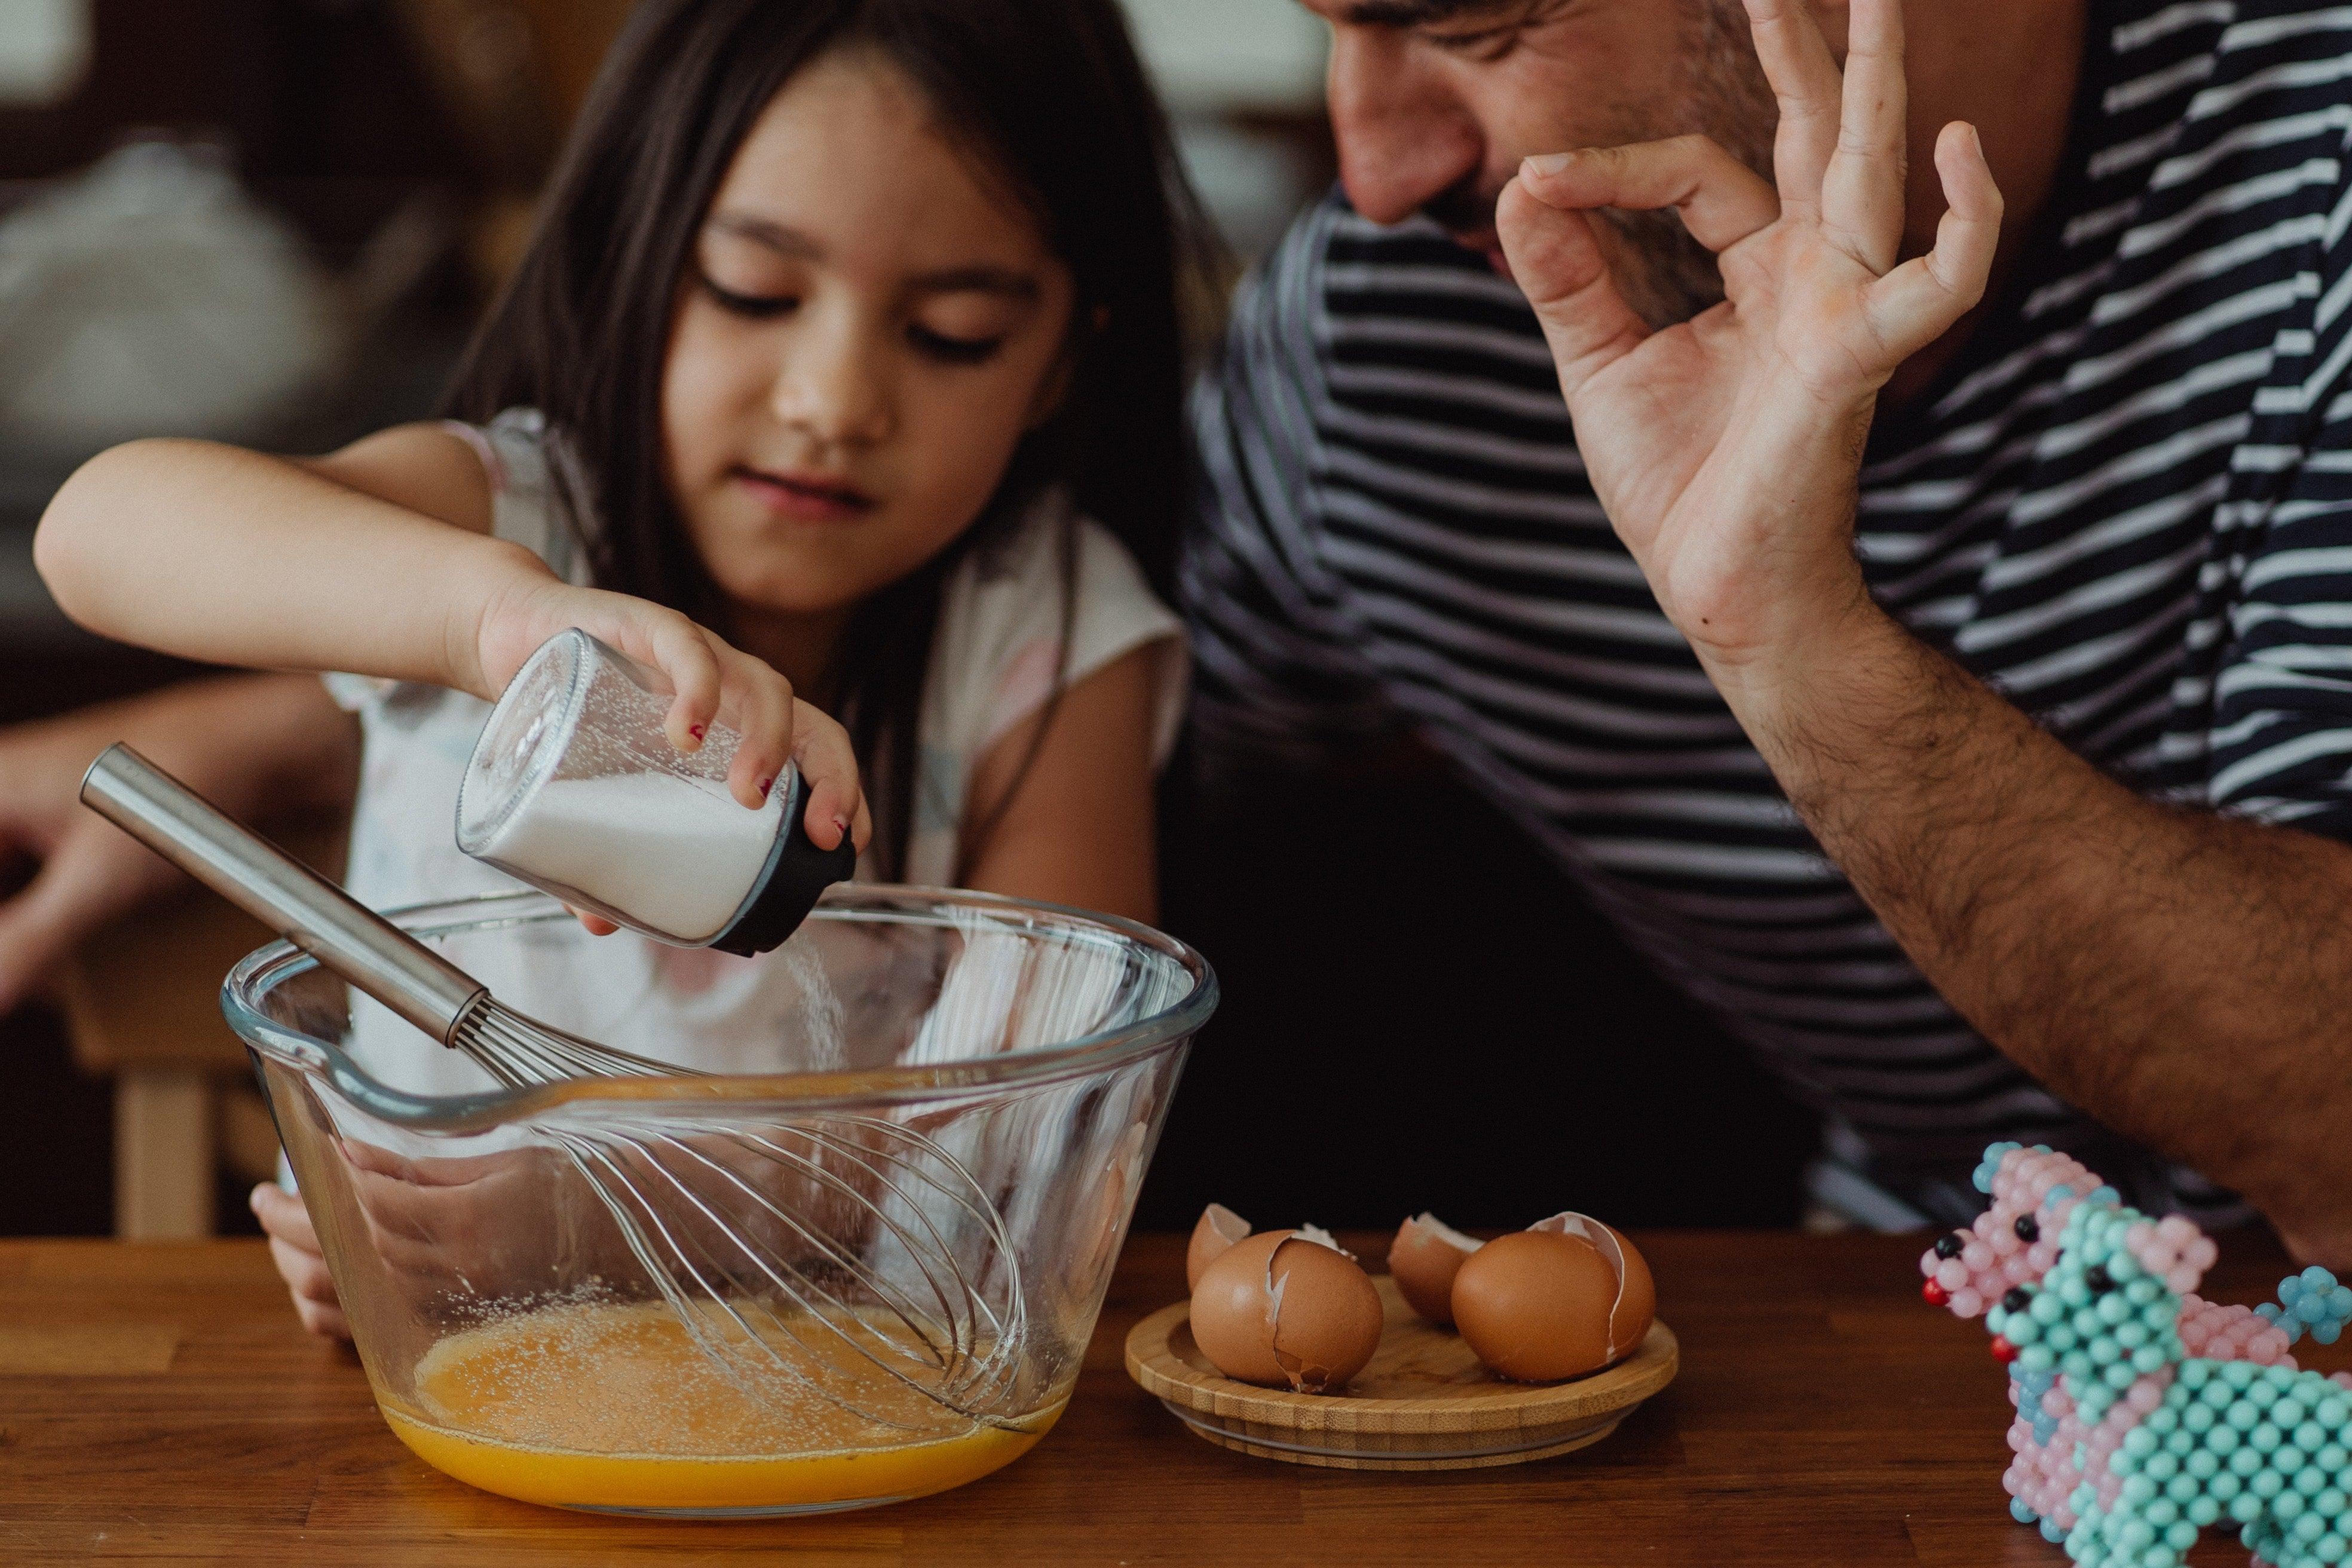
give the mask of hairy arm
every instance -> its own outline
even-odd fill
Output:
[[[1948,205],[1928,255],[1902,258],[1906,103],[1899,0],[1852,0],[1843,70],[1801,0],[1746,0],[1757,47],[1781,109],[1771,184],[1697,139],[1529,159],[1497,210],[1504,246],[1548,335],[1594,488],[1650,584],[1822,846],[1940,992],[1999,1047],[2092,1115],[2245,1192],[2305,1258],[2352,1264],[2352,849],[2292,829],[2153,805],[2105,777],[1958,667],[1918,643],[1871,602],[1852,546],[1858,464],[1879,391],[1898,365],[1941,337],[1984,293],[2002,208],[1974,132],[1945,126],[1932,154]],[[1604,207],[1678,208],[1692,234],[1718,252],[1727,300],[1685,323],[1653,333],[1617,293],[1587,214]],[[2266,677],[2279,704],[2328,702],[2272,651]]]
[[[1750,665],[1726,695],[1819,841],[1943,995],[1994,1044],[2060,1094],[2116,1129],[2241,1190],[2273,1220],[2297,1256],[2343,1268],[2352,1261],[2352,847],[2304,832],[2147,801],[2078,758],[2012,705],[1873,607],[1860,606],[1789,664]]]
[[[979,890],[1070,905],[1150,921],[1157,911],[1151,742],[1152,662],[1164,651],[1157,646],[1136,649],[1070,687],[1052,710],[1016,727],[982,754],[968,787],[967,830],[998,815],[976,861],[966,868],[965,884]]]

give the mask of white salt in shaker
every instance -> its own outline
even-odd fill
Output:
[[[468,761],[457,803],[457,838],[462,851],[583,910],[672,944],[751,955],[777,947],[801,924],[824,888],[852,875],[856,851],[846,840],[834,851],[819,850],[804,835],[805,790],[798,768],[786,764],[761,808],[747,808],[733,797],[726,780],[740,738],[714,721],[700,750],[682,754],[671,745],[663,725],[675,696],[656,673],[576,627],[548,640],[517,672],[496,704]]]

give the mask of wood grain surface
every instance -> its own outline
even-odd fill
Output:
[[[1045,1444],[1004,1471],[960,1490],[886,1510],[794,1521],[677,1524],[562,1514],[468,1490],[411,1458],[376,1416],[355,1358],[299,1332],[259,1243],[0,1242],[0,1563],[347,1564],[969,1563],[1013,1568],[1058,1563],[1633,1564],[2035,1564],[2063,1568],[2063,1554],[2007,1520],[1999,1482],[2008,1408],[1984,1331],[1918,1302],[1916,1238],[1667,1232],[1636,1236],[1657,1277],[1661,1312],[1681,1339],[1680,1374],[1596,1447],[1561,1458],[1507,1468],[1406,1474],[1311,1469],[1232,1454],[1193,1437],[1126,1375],[1122,1344],[1137,1320],[1181,1295],[1181,1237],[1137,1237],[1121,1264],[1069,1413]],[[2276,1249],[2236,1237],[2227,1241],[2218,1296],[2252,1300],[2284,1271]],[[2209,1540],[2197,1563],[2243,1564],[2235,1545]],[[2352,1363],[2350,1341],[2315,1359],[2331,1370]],[[1385,1238],[1352,1237],[1375,1258]]]

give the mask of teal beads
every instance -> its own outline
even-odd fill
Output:
[[[2305,1333],[2326,1343],[2352,1318],[2349,1292],[2323,1269],[2310,1269],[2282,1283],[2279,1306],[2253,1314],[2199,1303],[2200,1339],[2214,1310],[2239,1314],[2230,1342],[2265,1359],[2212,1360],[2188,1354],[2180,1330],[2186,1292],[2210,1258],[2174,1220],[2156,1224],[2102,1193],[2075,1205],[2066,1220],[2056,1261],[2040,1285],[2011,1290],[1986,1316],[1987,1324],[2012,1352],[2019,1390],[2048,1390],[2053,1408],[2073,1407],[2064,1424],[2027,1422],[2031,1434],[2045,1442],[2075,1434],[2079,1483],[2064,1501],[2074,1521],[2063,1538],[2068,1556],[2084,1568],[2179,1568],[2204,1528],[2236,1528],[2257,1558],[2274,1568],[2346,1568],[2352,1563],[2352,1390],[2295,1367],[2281,1343]],[[2042,1506],[2023,1509],[2046,1525],[2052,1499],[2035,1490]]]

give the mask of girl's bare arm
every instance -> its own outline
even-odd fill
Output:
[[[1073,685],[1051,711],[1018,726],[981,755],[968,790],[967,829],[984,824],[1000,801],[1005,803],[975,862],[966,868],[965,884],[978,890],[1066,904],[1148,921],[1157,918],[1152,757],[1153,661],[1165,652],[1156,646],[1136,649]],[[1025,773],[1021,771],[1034,743],[1038,749]]]
[[[390,429],[314,462],[282,459],[212,443],[163,439],[134,442],[102,454],[79,470],[50,502],[36,538],[36,562],[60,605],[81,625],[119,639],[209,662],[265,668],[344,671],[448,687],[492,700],[533,649],[566,627],[580,626],[661,671],[677,693],[667,722],[673,745],[694,751],[711,720],[723,716],[742,734],[729,778],[737,800],[756,808],[790,757],[810,780],[807,829],[821,848],[867,833],[867,817],[848,741],[837,723],[798,700],[782,676],[677,612],[629,595],[563,584],[526,548],[491,537],[492,496],[479,459],[465,439],[438,425]]]
[[[60,604],[79,623],[110,637],[207,662],[261,668],[344,669],[480,691],[476,635],[486,594],[545,572],[526,550],[489,538],[490,493],[478,460],[461,438],[435,426],[393,428],[315,462],[294,461],[210,443],[172,439],[136,441],[99,455],[77,472],[49,503],[36,538],[36,563]]]

